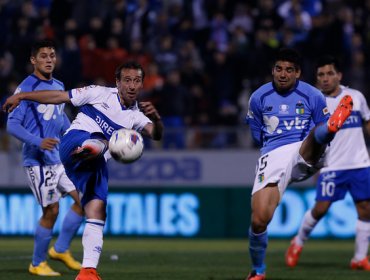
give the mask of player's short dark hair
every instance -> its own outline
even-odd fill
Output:
[[[316,70],[320,67],[322,67],[326,65],[333,65],[336,71],[341,72],[342,72],[342,67],[340,59],[331,55],[324,55],[320,57],[319,58],[316,63]]]
[[[56,50],[56,45],[54,41],[50,40],[39,40],[41,41],[37,41],[32,45],[31,50],[31,56],[36,56],[41,48],[51,48],[55,50]]]
[[[279,49],[275,57],[273,62],[274,64],[278,61],[287,61],[293,63],[296,69],[299,70],[301,69],[301,57],[299,53],[294,49],[290,48],[282,48],[280,49]]]
[[[125,63],[124,63],[117,67],[115,73],[115,78],[118,80],[122,79],[121,78],[121,73],[122,69],[130,69],[141,70],[142,74],[142,79],[144,82],[145,72],[142,66],[138,63],[134,61],[130,61]]]

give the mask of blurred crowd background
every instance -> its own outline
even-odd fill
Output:
[[[370,69],[370,0],[169,0],[0,0],[0,101],[13,93],[16,87],[32,70],[29,60],[30,47],[35,40],[51,39],[57,42],[58,62],[54,77],[64,82],[66,89],[92,84],[115,86],[114,71],[117,66],[126,60],[136,60],[144,66],[146,74],[142,99],[153,101],[163,117],[166,128],[166,138],[156,147],[147,144],[147,148],[159,149],[254,148],[247,127],[244,123],[249,97],[252,91],[271,78],[271,59],[277,49],[284,46],[296,48],[303,56],[303,80],[314,83],[314,61],[321,54],[332,54],[341,58],[344,66],[344,84],[356,88],[369,97]],[[13,140],[5,133],[6,113],[0,113],[0,150],[10,151]],[[68,106],[68,114],[73,115],[76,111]]]

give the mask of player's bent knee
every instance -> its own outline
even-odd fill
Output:
[[[254,215],[252,216],[251,227],[253,232],[256,233],[260,233],[264,232],[267,228],[267,226],[271,219],[265,218],[267,217],[263,217],[260,215]]]

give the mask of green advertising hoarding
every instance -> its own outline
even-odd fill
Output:
[[[250,198],[251,188],[229,187],[217,187],[146,188],[136,187],[134,188],[115,188],[109,193],[107,209],[108,214],[105,229],[107,235],[139,236],[144,237],[224,238],[239,238],[248,236],[248,230],[250,222]],[[25,191],[17,192],[9,189],[0,192],[0,235],[33,235],[37,221],[41,214],[41,210],[30,193]],[[314,202],[315,191],[311,189],[300,189],[288,188],[269,226],[269,237],[285,238],[294,235],[297,231],[301,220],[305,212]],[[313,237],[335,237],[348,238],[354,235],[356,213],[351,198],[347,196],[345,200],[334,204],[325,218],[318,225],[313,233]],[[64,216],[72,201],[68,198],[61,200],[60,211],[60,217]],[[54,231],[58,232],[61,225],[61,220],[59,217]],[[78,234],[82,233],[83,227],[81,227]]]

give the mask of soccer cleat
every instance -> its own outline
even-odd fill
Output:
[[[246,279],[247,280],[264,280],[266,279],[266,275],[264,274],[257,274],[257,273],[254,269],[248,276]]]
[[[48,252],[49,255],[51,259],[58,260],[64,263],[69,269],[76,270],[80,270],[81,268],[81,263],[75,260],[72,256],[69,250],[65,251],[64,253],[60,253],[56,252],[54,247],[51,247]]]
[[[329,132],[336,133],[343,125],[346,120],[350,115],[352,111],[353,105],[353,101],[351,96],[347,95],[341,99],[341,100],[339,104],[334,112],[330,117],[328,121],[328,128]]]
[[[72,157],[76,160],[90,160],[104,155],[108,148],[108,143],[106,140],[94,139],[88,139],[83,142],[82,146],[75,149],[72,153]]]
[[[55,271],[48,265],[46,261],[43,261],[45,262],[41,262],[38,266],[33,266],[32,263],[30,264],[29,269],[29,273],[40,276],[61,276],[61,274],[60,273]]]
[[[293,238],[287,251],[285,257],[286,265],[290,267],[295,267],[297,264],[299,260],[300,255],[303,249],[303,246],[298,245],[295,241],[296,237],[294,238]]]
[[[356,270],[361,270],[370,271],[370,264],[369,259],[370,258],[366,257],[360,261],[355,261],[357,260],[352,259],[350,265],[351,269]]]
[[[79,273],[76,277],[75,280],[102,280],[102,279],[97,272],[95,268],[81,268],[80,272]]]

